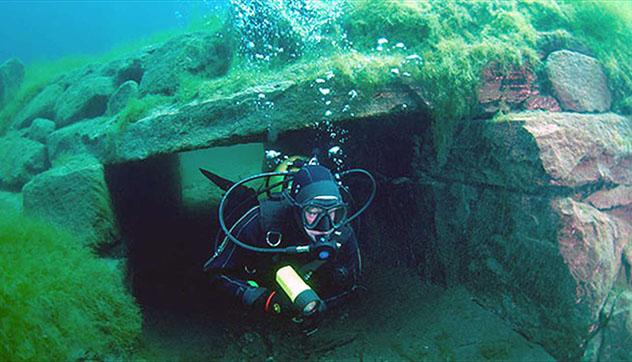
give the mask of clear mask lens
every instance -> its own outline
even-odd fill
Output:
[[[302,215],[304,226],[311,229],[324,222],[327,222],[322,219],[328,218],[329,224],[332,228],[340,225],[346,219],[347,211],[347,207],[344,205],[339,205],[328,208],[315,205],[308,205],[303,208]]]

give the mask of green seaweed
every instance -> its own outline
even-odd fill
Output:
[[[118,124],[123,127],[129,124],[137,121],[147,116],[158,107],[167,105],[173,103],[174,99],[171,97],[160,95],[147,95],[141,98],[130,100],[117,116]]]
[[[69,234],[48,224],[9,212],[5,212],[0,219],[0,273],[3,277],[0,292],[0,361],[101,359],[110,356],[123,356],[134,346],[140,333],[141,317],[139,309],[124,288],[121,273],[111,264],[93,255]]]
[[[569,1],[565,7],[569,19],[568,29],[592,50],[597,59],[601,61],[608,79],[610,88],[613,93],[613,110],[630,115],[629,98],[632,92],[632,49],[629,45],[632,40],[632,3],[627,1],[605,2]]]
[[[613,94],[613,110],[625,114],[631,112],[632,76],[632,49],[628,46],[632,33],[632,2],[549,1],[545,0],[466,2],[453,0],[441,1],[418,1],[398,0],[383,2],[356,0],[346,2],[338,24],[323,33],[324,41],[304,47],[298,59],[273,59],[268,62],[254,62],[243,54],[234,55],[229,71],[221,77],[209,78],[202,75],[183,75],[175,95],[171,99],[145,97],[131,103],[122,113],[123,123],[131,122],[149,114],[151,108],[171,103],[187,103],[197,98],[208,99],[230,96],[252,86],[289,80],[298,83],[310,82],[329,71],[336,73],[335,85],[349,89],[355,89],[361,94],[396,80],[391,70],[396,68],[409,74],[405,82],[420,87],[432,106],[434,143],[439,161],[444,163],[456,126],[464,120],[479,116],[476,93],[482,71],[491,61],[504,69],[522,65],[539,74],[543,74],[542,58],[549,52],[565,46],[587,49],[603,63]],[[203,21],[199,19],[186,31],[201,30],[220,32],[227,43],[240,44],[240,32],[230,25],[230,11]],[[0,114],[0,132],[7,122],[46,82],[42,79],[33,87]],[[105,60],[139,48],[138,43],[131,47],[121,47],[99,60]],[[175,34],[167,32],[160,36],[139,41],[143,44],[164,41]],[[404,57],[417,54],[422,61],[418,64],[408,64]],[[382,48],[378,48],[380,38],[388,40]],[[340,40],[340,28],[345,32],[344,42]],[[339,40],[338,46],[332,46],[332,40]]]

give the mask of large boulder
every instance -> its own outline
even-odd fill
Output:
[[[589,343],[582,361],[590,362],[609,361],[625,361],[629,360],[629,349],[625,350],[620,347],[625,346],[632,346],[632,292],[626,290],[618,289],[612,291],[604,308],[604,312],[601,317],[605,323],[593,329],[591,332],[593,336]]]
[[[128,80],[120,85],[110,98],[107,105],[107,115],[113,115],[121,111],[127,104],[131,100],[137,98],[138,94],[138,83],[133,80]]]
[[[20,136],[13,132],[0,139],[0,186],[9,189],[18,190],[35,175],[43,171],[48,167],[48,163],[46,149],[44,145],[40,143]]]
[[[113,91],[113,83],[111,78],[95,75],[91,75],[85,77],[70,85],[61,95],[55,104],[55,119],[58,129],[79,120],[94,118],[102,115],[106,112],[108,100]]]
[[[9,101],[11,100],[18,90],[24,78],[25,71],[23,63],[16,58],[12,58],[0,65],[0,108]]]
[[[114,126],[114,120],[107,117],[99,117],[97,118],[81,121],[57,130],[51,133],[48,138],[48,147],[49,159],[53,165],[57,164],[59,160],[74,156],[89,155],[103,162],[109,159],[112,135],[117,130]]]
[[[147,54],[143,51],[126,58],[115,60],[104,65],[100,71],[100,74],[114,79],[114,84],[118,86],[130,80],[135,82],[138,84],[141,80],[144,73],[143,64],[144,58]],[[145,47],[145,52],[154,47]]]
[[[24,128],[29,127],[32,121],[37,118],[55,119],[55,105],[65,90],[60,84],[53,83],[44,88],[17,114],[14,124],[15,128]]]
[[[32,122],[30,127],[26,131],[26,136],[33,140],[41,143],[46,144],[48,136],[55,130],[55,122],[50,120],[41,118],[37,118]]]
[[[399,83],[386,84],[366,92],[331,92],[328,96],[328,108],[336,111],[329,111],[320,103],[314,100],[323,97],[310,81],[299,82],[283,81],[253,87],[226,97],[219,97],[158,110],[151,115],[126,126],[113,139],[112,162],[122,162],[143,159],[153,156],[210,147],[252,142],[262,140],[271,130],[274,124],[274,132],[283,132],[301,129],[320,121],[338,122],[352,118],[359,119],[397,113],[419,111],[428,106],[412,87]]]
[[[22,195],[23,194],[19,193],[0,191],[0,203],[1,207],[9,207],[14,209],[18,213],[22,211]]]
[[[608,312],[608,300],[622,275],[627,274],[632,256],[632,222],[629,217],[632,180],[632,120],[612,114],[590,114],[529,112],[509,115],[505,120],[472,121],[463,124],[445,165],[420,170],[420,176],[431,180],[436,206],[437,253],[448,283],[465,283],[482,303],[512,323],[517,330],[539,343],[560,360],[580,360],[589,344],[594,346],[595,330],[605,327],[604,313]],[[624,355],[632,346],[612,343],[610,356]],[[617,336],[607,337],[612,341],[630,341],[630,335],[620,328]],[[623,289],[631,291],[630,284],[624,284]]]
[[[610,109],[612,98],[606,79],[600,64],[596,59],[582,54],[565,50],[551,52],[546,61],[546,71],[557,98],[560,102],[562,109],[571,111],[584,112],[605,112]]]
[[[186,74],[198,74],[208,77],[220,76],[226,73],[231,61],[231,52],[225,41],[216,34],[202,33],[193,33],[180,36],[173,39],[148,54],[144,62],[144,72],[140,84],[140,91],[144,94],[152,93],[156,94],[173,95],[180,85],[181,77]]]
[[[105,179],[103,165],[90,157],[77,157],[67,160],[67,162],[37,176],[24,186],[23,193],[24,212],[47,220],[63,227],[75,234],[83,244],[90,247],[96,251],[104,252],[117,244],[120,240],[111,201]]]

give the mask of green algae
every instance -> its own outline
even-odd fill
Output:
[[[0,219],[0,273],[3,277],[0,292],[0,341],[0,359],[8,361],[100,359],[125,355],[135,344],[140,333],[141,323],[140,311],[124,288],[121,274],[115,266],[93,255],[70,235],[56,227],[6,211]]]
[[[199,15],[194,17],[185,27],[163,31],[144,37],[117,45],[105,53],[97,55],[69,55],[65,57],[53,60],[47,59],[42,59],[26,65],[24,81],[15,97],[8,103],[0,109],[0,135],[4,134],[10,126],[14,118],[42,89],[62,76],[72,71],[91,64],[102,64],[124,58],[130,54],[136,53],[140,49],[166,42],[176,36],[200,31],[217,32],[224,28],[225,16],[224,12],[213,15]],[[152,101],[148,105],[156,103]]]
[[[283,81],[302,83],[310,82],[329,71],[336,73],[335,86],[355,90],[362,95],[381,85],[397,81],[392,70],[397,69],[401,81],[423,89],[433,116],[433,138],[439,161],[443,162],[457,124],[466,119],[478,116],[476,93],[482,70],[492,61],[503,69],[521,65],[539,74],[543,73],[542,57],[551,51],[565,46],[585,48],[599,59],[603,65],[614,95],[613,110],[620,113],[630,113],[632,106],[632,66],[628,60],[632,57],[632,49],[628,46],[632,32],[632,4],[619,2],[610,4],[589,2],[532,0],[523,2],[498,0],[482,2],[438,1],[398,1],[381,2],[359,0],[345,2],[343,15],[337,20],[346,37],[338,46],[332,46],[332,41],[340,40],[340,31],[325,32],[320,44],[306,46],[298,59],[273,59],[267,62],[254,62],[245,55],[234,56],[229,70],[224,76],[214,78],[201,75],[183,75],[175,95],[170,98],[145,97],[130,103],[121,116],[123,123],[132,122],[148,115],[153,107],[174,103],[181,104],[195,100],[226,97],[253,86]],[[227,43],[238,44],[242,34],[229,24],[230,12],[220,14],[209,22],[199,22],[192,28],[220,33]],[[7,120],[37,92],[32,88],[0,114],[6,129]],[[413,67],[404,60],[411,55],[419,56],[420,62]],[[123,50],[109,55],[122,55]],[[39,86],[47,82],[39,80]]]

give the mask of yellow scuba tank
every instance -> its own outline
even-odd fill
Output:
[[[297,171],[301,168],[298,164],[299,162],[301,166],[306,162],[307,158],[303,156],[296,155],[287,158],[276,167],[275,172],[280,172]],[[266,179],[266,183],[265,187],[267,188],[273,185],[278,184],[278,185],[268,190],[268,196],[272,193],[278,193],[282,192],[284,188],[291,188],[291,180],[286,183],[281,183],[289,177],[285,176],[273,176]]]

